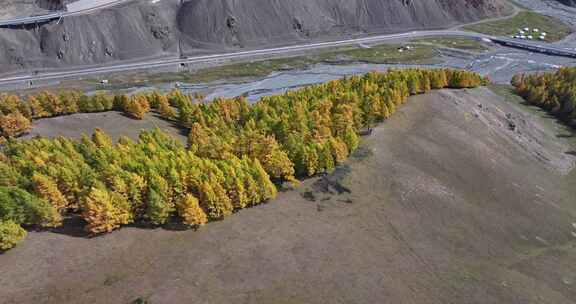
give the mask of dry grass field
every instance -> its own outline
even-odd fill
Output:
[[[291,303],[458,303],[499,304],[531,303],[566,304],[576,302],[576,196],[573,139],[568,132],[542,113],[526,107],[484,88],[458,91],[445,90],[413,97],[389,120],[364,139],[360,150],[343,166],[330,175],[307,180],[294,190],[282,192],[274,201],[194,231],[129,227],[101,237],[89,239],[73,228],[65,231],[30,233],[27,240],[16,248],[0,256],[0,303]],[[43,132],[65,132],[55,123],[41,121]],[[79,124],[69,132],[82,130]],[[77,119],[72,116],[58,119]]]

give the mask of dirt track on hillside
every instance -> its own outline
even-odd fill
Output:
[[[576,228],[575,175],[570,169],[574,161],[565,131],[514,104],[505,103],[486,88],[463,91],[442,91],[412,98],[397,114],[364,140],[362,147],[347,164],[329,176],[306,180],[297,190],[284,192],[270,204],[242,211],[221,222],[211,223],[197,232],[127,228],[99,238],[86,239],[73,229],[56,233],[31,233],[25,242],[0,257],[0,303],[129,303],[138,298],[147,299],[152,303],[434,303],[442,304],[539,303],[560,304],[576,302]],[[518,122],[516,130],[511,130],[506,113]]]

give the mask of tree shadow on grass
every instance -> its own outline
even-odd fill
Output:
[[[63,220],[62,226],[46,230],[50,232],[77,238],[93,238],[106,235],[106,233],[96,234],[91,233],[85,230],[87,223],[82,219],[80,215],[72,215]],[[198,227],[190,226],[184,224],[181,219],[175,217],[170,219],[169,219],[167,223],[163,225],[156,225],[146,222],[138,222],[127,225],[123,225],[117,230],[124,228],[133,228],[149,230],[161,229],[171,231],[194,231],[198,230]],[[219,220],[211,220],[213,222]]]
[[[58,227],[50,229],[49,231],[54,233],[59,234],[80,238],[88,238],[94,236],[85,230],[86,222],[79,215],[75,215],[64,218],[62,225]]]
[[[184,136],[184,137],[188,137],[190,130],[182,125],[181,123],[174,119],[169,119],[164,117],[158,113],[153,111],[152,115],[157,118],[161,120],[165,121],[171,125],[168,126],[176,130],[177,130],[178,134]]]

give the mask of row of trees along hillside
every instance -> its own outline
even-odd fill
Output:
[[[174,109],[170,106],[166,97],[155,93],[134,95],[130,97],[126,95],[118,95],[114,96],[102,94],[88,96],[75,91],[65,91],[58,95],[47,92],[29,96],[24,100],[16,95],[0,94],[0,137],[9,138],[20,136],[31,128],[31,121],[35,119],[46,118],[79,113],[87,113],[111,111],[111,110],[124,112],[128,116],[135,119],[143,119],[146,113],[153,109],[161,113],[166,117],[175,117]]]
[[[559,118],[565,121],[572,126],[576,128],[576,67],[568,68],[566,67],[554,72],[538,74],[521,74],[513,77],[512,83],[517,93],[521,96],[530,104],[538,106],[548,111]]]
[[[276,196],[276,183],[331,170],[346,159],[358,146],[358,131],[391,116],[408,96],[442,88],[469,88],[481,85],[484,80],[479,75],[465,71],[408,69],[349,77],[264,98],[250,106],[244,98],[218,99],[206,104],[176,90],[164,96],[157,92],[129,97],[124,95],[87,97],[76,93],[64,93],[58,96],[45,93],[23,101],[13,96],[5,96],[2,105],[2,120],[24,120],[79,112],[90,112],[111,109],[121,110],[139,120],[151,107],[168,119],[175,120],[191,131],[187,148],[159,130],[143,131],[136,142],[124,137],[114,144],[101,129],[96,129],[92,136],[77,140],[59,137],[54,139],[38,137],[28,140],[12,139],[17,134],[11,124],[3,125],[4,134],[7,138],[0,151],[0,249],[9,249],[26,235],[22,227],[55,227],[61,225],[63,216],[80,216],[86,223],[86,230],[92,233],[104,233],[134,222],[143,222],[159,226],[175,218],[190,226],[200,226],[211,220],[221,219],[240,209],[259,204]]]

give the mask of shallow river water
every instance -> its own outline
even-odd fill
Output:
[[[349,75],[365,73],[371,71],[382,71],[392,68],[423,67],[432,68],[451,67],[475,71],[483,75],[488,75],[495,83],[508,83],[514,74],[522,73],[539,72],[553,70],[563,66],[576,66],[576,60],[568,58],[556,57],[530,53],[519,50],[500,48],[494,51],[474,56],[467,55],[459,56],[454,54],[444,55],[442,63],[427,65],[370,64],[332,65],[322,64],[316,65],[305,70],[296,70],[275,72],[264,78],[235,83],[219,82],[204,84],[185,84],[186,91],[193,92],[200,91],[207,94],[207,99],[218,97],[231,97],[243,95],[252,101],[264,96],[307,85],[318,83],[340,78]],[[163,84],[156,88],[167,90],[172,88],[175,84]],[[145,90],[150,88],[140,88]]]

